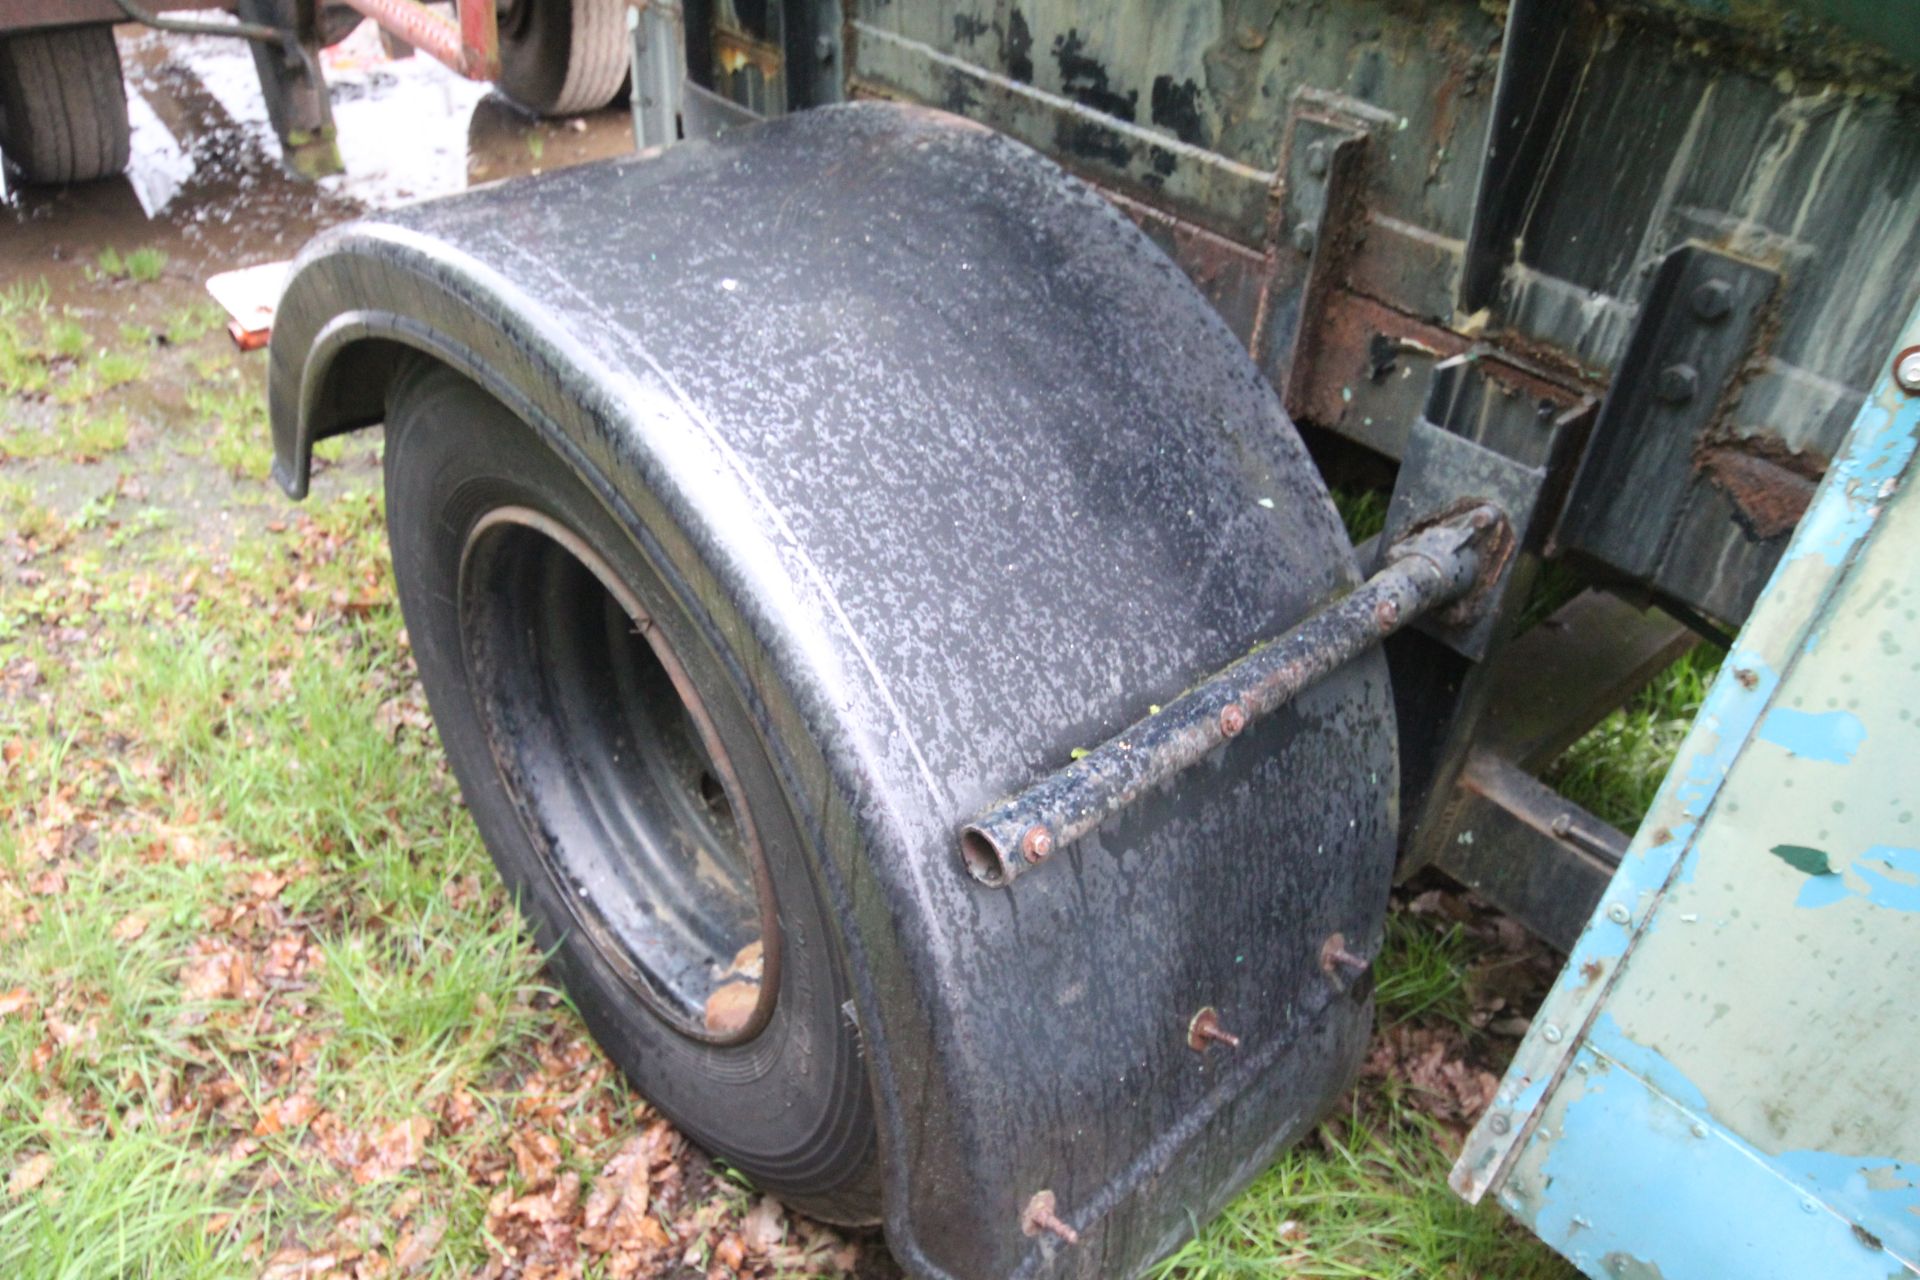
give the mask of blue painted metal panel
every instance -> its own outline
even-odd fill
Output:
[[[1654,806],[1454,1172],[1455,1186],[1471,1199],[1490,1193],[1590,1275],[1687,1278],[1920,1276],[1920,1093],[1910,1082],[1920,1043],[1911,997],[1920,987],[1920,847],[1913,782],[1920,772],[1920,561],[1920,498],[1912,497],[1920,399],[1894,384],[1891,361],[1727,661]],[[1896,349],[1920,343],[1920,313],[1914,314]]]

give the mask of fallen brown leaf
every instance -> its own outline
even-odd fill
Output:
[[[394,1175],[417,1164],[424,1154],[425,1144],[434,1131],[434,1121],[426,1116],[417,1116],[393,1124],[376,1136],[371,1145],[371,1151],[353,1171],[353,1180],[359,1185]]]
[[[310,1096],[302,1092],[287,1097],[273,1100],[261,1109],[260,1116],[252,1131],[255,1136],[267,1136],[304,1125],[319,1113],[318,1103]]]
[[[202,937],[194,943],[194,955],[181,970],[181,980],[185,995],[192,1000],[238,999],[258,996],[259,989],[253,978],[250,958],[226,942]]]
[[[319,1277],[334,1269],[339,1260],[336,1254],[329,1252],[317,1254],[294,1248],[280,1250],[271,1256],[259,1276],[259,1280],[306,1280],[310,1277]]]
[[[509,1139],[509,1146],[514,1156],[516,1169],[527,1188],[536,1188],[544,1185],[552,1179],[560,1161],[560,1149],[558,1141],[549,1133],[538,1130],[513,1131]]]
[[[41,1152],[17,1166],[9,1176],[7,1184],[7,1193],[10,1198],[17,1198],[39,1186],[50,1174],[54,1167],[54,1159],[49,1153]]]
[[[392,1261],[394,1268],[402,1273],[410,1273],[423,1267],[432,1260],[434,1251],[446,1231],[446,1220],[442,1216],[432,1215],[417,1223],[411,1224],[403,1231],[393,1250]]]
[[[740,1229],[746,1247],[756,1253],[765,1253],[782,1241],[786,1233],[784,1208],[771,1197],[761,1197],[741,1220]]]

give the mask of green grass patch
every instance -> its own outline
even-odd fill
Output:
[[[1355,1280],[1559,1280],[1576,1275],[1569,1266],[1489,1205],[1468,1206],[1447,1185],[1452,1138],[1389,1089],[1324,1122],[1315,1136],[1286,1153],[1215,1220],[1201,1227],[1196,1237],[1151,1273],[1159,1280],[1219,1280],[1276,1276]]]
[[[167,344],[176,346],[190,344],[223,327],[227,319],[226,312],[215,303],[204,299],[175,309],[164,318],[157,331]]]
[[[1703,642],[1573,745],[1549,770],[1544,778],[1565,796],[1630,834],[1646,814],[1724,659],[1724,650]]]
[[[145,247],[123,254],[113,247],[107,247],[96,256],[97,275],[107,279],[132,281],[138,283],[147,283],[158,279],[163,272],[169,256],[157,248]]]
[[[1357,545],[1382,532],[1385,526],[1390,494],[1382,490],[1347,488],[1337,488],[1332,491],[1333,500],[1351,541]]]
[[[1467,984],[1472,958],[1470,943],[1459,924],[1437,929],[1414,917],[1397,912],[1388,916],[1383,952],[1376,966],[1376,1007],[1381,1025],[1389,1025],[1421,1018],[1438,1019],[1465,1030],[1470,1029],[1471,1004]]]
[[[0,460],[26,460],[57,457],[79,462],[94,462],[109,454],[118,453],[127,447],[132,426],[125,408],[116,407],[109,410],[69,410],[52,417],[50,422],[21,424],[0,432]]]

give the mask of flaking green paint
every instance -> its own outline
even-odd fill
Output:
[[[1801,845],[1781,844],[1773,846],[1770,852],[1795,869],[1809,876],[1821,876],[1834,874],[1827,855],[1823,850]]]

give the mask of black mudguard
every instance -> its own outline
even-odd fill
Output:
[[[824,804],[801,816],[818,878],[840,924],[880,1118],[889,1242],[918,1277],[1126,1276],[1167,1250],[1323,1113],[1351,1080],[1371,1026],[1365,990],[1338,992],[1318,963],[1328,934],[1377,949],[1392,861],[1397,751],[1384,663],[1373,654],[1007,888],[985,888],[962,870],[956,832],[977,811],[1121,728],[1358,581],[1355,560],[1323,485],[1267,383],[1186,278],[1101,196],[1023,146],[940,113],[873,104],[812,111],[712,142],[506,184],[337,229],[303,253],[281,304],[272,344],[271,401],[279,482],[301,496],[315,438],[380,419],[386,378],[408,352],[427,352],[480,382],[611,490],[611,504],[675,557],[698,556],[716,585],[698,605],[740,654],[774,758]],[[1081,1241],[1023,1233],[1023,1208],[1045,1189]],[[1206,1005],[1241,1039],[1238,1049],[1188,1047],[1189,1021]]]

